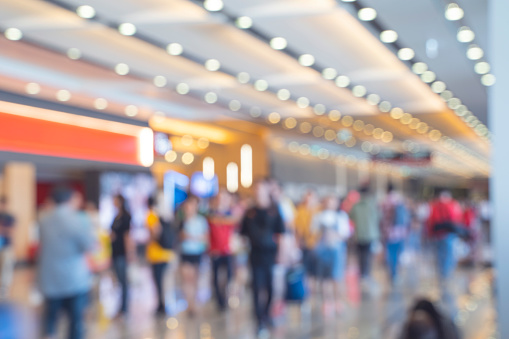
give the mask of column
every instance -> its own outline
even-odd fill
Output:
[[[509,126],[509,113],[507,97],[509,90],[509,45],[506,40],[509,35],[509,26],[507,22],[507,15],[509,11],[509,0],[491,0],[488,21],[489,25],[490,49],[489,55],[493,72],[497,79],[496,83],[489,91],[489,103],[488,107],[490,128],[493,134],[492,159],[491,200],[493,205],[492,226],[492,237],[494,244],[494,255],[496,274],[496,295],[499,338],[509,338],[509,265],[503,259],[509,257],[509,247],[507,243],[509,236],[509,210],[508,206],[509,196],[509,159],[507,155],[507,145],[509,145],[509,134],[507,130]]]
[[[13,213],[16,219],[16,224],[13,233],[13,245],[17,261],[24,261],[28,259],[28,251],[30,243],[30,232],[34,222],[36,213],[36,170],[34,165],[29,163],[23,163],[13,162],[7,164],[4,169],[4,176],[3,183],[4,193],[8,200],[8,207],[11,213]]]
[[[347,184],[348,186],[347,177],[347,171],[346,166],[343,165],[338,163],[335,163],[336,173],[336,192],[340,197],[344,197],[348,193],[348,189]]]

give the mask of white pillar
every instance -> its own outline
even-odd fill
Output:
[[[343,197],[347,195],[348,190],[347,173],[347,167],[341,164],[337,163],[335,164],[336,170],[336,192],[339,196]]]
[[[509,126],[509,111],[507,98],[509,91],[509,44],[507,43],[509,35],[509,26],[507,22],[507,16],[509,12],[509,0],[491,0],[488,19],[490,38],[490,51],[489,55],[493,72],[496,77],[496,83],[489,91],[489,121],[493,137],[491,195],[491,200],[493,204],[492,229],[492,237],[494,244],[494,256],[496,272],[496,295],[499,338],[509,338],[509,265],[503,259],[509,257],[509,247],[507,243],[509,236],[509,160],[507,150],[509,143],[509,134],[506,130]]]

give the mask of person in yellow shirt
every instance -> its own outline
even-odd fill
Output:
[[[319,240],[320,235],[313,231],[312,227],[312,221],[315,214],[319,211],[318,202],[318,198],[315,192],[310,190],[305,194],[301,203],[297,208],[295,220],[295,229],[303,254],[303,260],[306,271],[309,277],[311,278],[316,276],[316,264],[314,258],[314,250]]]
[[[146,226],[150,233],[150,240],[147,246],[146,255],[147,261],[151,264],[153,277],[157,292],[158,300],[158,306],[155,313],[163,315],[166,314],[165,307],[165,303],[163,283],[164,274],[167,266],[173,255],[172,251],[164,248],[159,244],[158,240],[162,232],[162,228],[160,220],[155,208],[156,203],[154,197],[149,197],[147,203],[149,209],[146,220]]]

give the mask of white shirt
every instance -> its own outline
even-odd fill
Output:
[[[312,224],[312,230],[315,232],[322,232],[322,238],[326,244],[330,245],[344,241],[349,238],[351,234],[349,218],[346,212],[342,211],[324,210],[316,215],[313,219]]]

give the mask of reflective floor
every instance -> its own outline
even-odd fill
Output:
[[[373,284],[362,290],[358,283],[355,261],[350,262],[344,289],[344,309],[340,315],[324,316],[321,299],[315,294],[304,305],[275,303],[276,327],[270,334],[270,338],[357,338],[362,339],[397,338],[408,308],[419,297],[426,297],[439,302],[443,310],[452,316],[460,327],[466,339],[491,339],[494,332],[494,312],[491,297],[491,269],[458,269],[449,287],[439,288],[429,258],[406,258],[399,283],[393,288],[389,287],[383,267],[380,263],[375,270]],[[217,311],[213,300],[209,298],[208,270],[205,266],[201,283],[202,291],[199,298],[203,300],[202,312],[195,318],[190,319],[185,312],[185,303],[180,296],[178,283],[173,284],[175,271],[168,271],[166,282],[168,291],[167,302],[175,315],[157,318],[153,316],[154,292],[148,268],[141,265],[132,276],[130,314],[126,319],[113,320],[109,319],[117,307],[118,291],[109,274],[98,279],[87,322],[87,338],[102,339],[143,339],[202,338],[231,339],[255,338],[255,326],[252,315],[249,289],[243,292],[236,287],[230,299],[230,308],[224,314]],[[30,269],[21,269],[16,272],[14,287],[11,292],[12,300],[28,309],[37,316],[41,313],[40,298],[34,288],[34,271]],[[61,321],[61,333],[65,333],[65,321]]]

